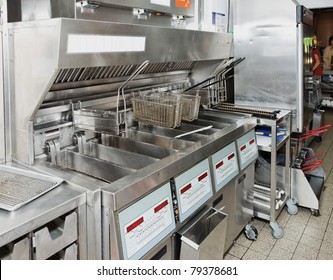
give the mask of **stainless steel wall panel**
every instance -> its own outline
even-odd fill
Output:
[[[59,17],[64,17],[75,18],[75,0],[9,0],[8,3],[8,22],[31,21],[41,20]]]
[[[13,41],[10,42],[10,57],[15,57],[10,71],[13,73],[10,80],[11,98],[11,119],[13,127],[13,152],[13,158],[28,163],[33,163],[33,156],[30,152],[33,146],[31,134],[29,137],[29,122],[35,114],[43,101],[45,96],[52,85],[58,71],[57,59],[58,55],[58,45],[56,39],[57,34],[59,34],[59,27],[51,22],[42,26],[36,22],[34,28],[20,29],[9,29],[9,33]]]
[[[260,0],[247,1],[241,0],[237,0],[233,2],[234,40],[234,57],[246,57],[245,61],[235,69],[235,103],[246,105],[296,110],[297,108],[297,81],[298,77],[297,70],[297,40],[296,17],[296,6],[292,1],[286,0],[275,2],[270,1],[269,6],[266,1]]]
[[[4,163],[5,161],[5,142],[6,144],[5,137],[5,118],[4,97],[4,83],[3,62],[3,38],[2,27],[0,24],[0,163]],[[1,6],[1,2],[0,0],[0,4]]]

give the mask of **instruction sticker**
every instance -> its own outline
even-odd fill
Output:
[[[184,8],[188,8],[186,9],[190,8],[191,0],[176,0],[176,6],[179,7]]]

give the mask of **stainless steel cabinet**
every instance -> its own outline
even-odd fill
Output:
[[[87,232],[86,213],[86,194],[71,187],[66,183],[62,183],[61,185],[18,209],[11,211],[0,210],[0,259],[26,260],[33,259],[39,260],[50,259],[87,259]]]

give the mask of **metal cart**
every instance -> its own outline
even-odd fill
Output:
[[[267,128],[271,135],[262,135],[265,133],[257,130],[257,144],[260,151],[269,155],[269,163],[263,166],[265,162],[259,160],[256,168],[254,200],[254,216],[260,218],[264,219],[269,221],[273,237],[278,239],[282,237],[284,233],[282,228],[276,221],[284,206],[287,205],[287,209],[290,214],[297,214],[298,210],[296,203],[290,196],[291,191],[290,178],[290,136],[291,118],[290,111],[283,110],[278,114],[276,119],[271,119],[259,117],[257,119],[258,127]],[[267,180],[262,175],[268,171]],[[280,163],[278,166],[278,160]],[[284,156],[279,156],[279,154]]]

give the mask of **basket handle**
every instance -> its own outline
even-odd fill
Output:
[[[124,89],[130,81],[132,81],[139,73],[143,71],[144,67],[145,69],[149,63],[149,60],[146,60],[134,71],[133,72],[127,80],[118,88],[117,103],[117,113],[116,117],[117,119],[117,123],[118,127],[120,125],[119,118],[119,106],[120,92],[121,92],[124,104],[125,113],[126,115],[126,102],[124,93]],[[125,119],[126,121],[126,116]]]

